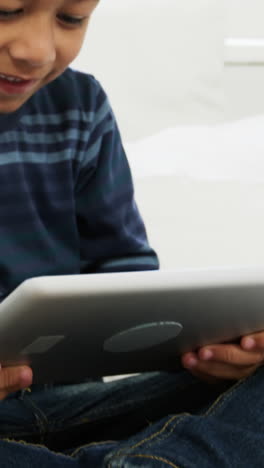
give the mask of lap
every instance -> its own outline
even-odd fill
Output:
[[[170,415],[126,441],[120,443],[118,450],[106,457],[107,468],[127,467],[144,467],[148,466],[155,467],[195,468],[199,467],[208,468],[224,468],[231,467],[248,468],[248,466],[264,467],[264,448],[263,444],[264,428],[263,412],[264,404],[264,369],[262,368],[254,375],[233,385],[218,396],[216,400],[205,406],[195,413],[185,412]]]
[[[134,377],[108,383],[100,382],[92,382],[76,385],[33,387],[31,391],[20,392],[0,403],[0,436],[23,438],[36,441],[39,436],[39,442],[43,443],[50,435],[53,440],[62,433],[64,440],[69,438],[80,440],[82,428],[84,433],[85,441],[93,442],[95,437],[114,438],[126,438],[147,425],[163,418],[165,414],[182,412],[183,410],[194,411],[215,398],[223,390],[204,384],[186,371],[176,373],[158,373],[142,374]]]
[[[54,466],[60,462],[59,457],[66,457],[69,466],[85,466],[107,466],[108,468],[140,466],[163,467],[174,466],[190,468],[200,466],[207,467],[250,466],[252,453],[259,458],[259,462],[252,464],[261,468],[264,459],[262,450],[264,429],[262,418],[264,402],[264,381],[262,368],[255,375],[234,385],[211,386],[203,383],[184,371],[177,374],[157,373],[142,375],[129,379],[105,384],[101,382],[50,388],[25,393],[24,396],[16,395],[0,404],[0,437],[23,439],[30,443],[35,442],[43,444],[43,453],[54,458]],[[0,458],[5,460],[11,443],[2,440],[0,446]],[[23,463],[23,458],[33,450],[34,445],[23,445],[24,454],[18,467],[33,466]],[[97,457],[106,458],[105,462],[91,463]],[[40,467],[35,454],[36,466]],[[12,442],[15,446],[20,448],[20,444]],[[76,450],[79,445],[84,446]]]

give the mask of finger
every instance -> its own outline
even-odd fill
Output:
[[[182,361],[184,366],[188,368],[194,367],[200,361],[209,361],[220,362],[231,366],[235,365],[239,367],[249,366],[263,363],[264,353],[257,351],[251,352],[243,350],[240,346],[231,344],[227,345],[215,345],[201,348],[197,353],[191,352],[187,353],[182,356]]]
[[[263,350],[264,352],[264,332],[262,331],[257,333],[256,333],[245,336],[241,339],[241,347],[246,350],[252,350],[256,349]]]
[[[3,399],[10,393],[20,390],[29,386],[32,384],[32,370],[27,366],[20,366],[16,367],[10,367],[2,368],[0,374],[0,399]]]
[[[221,345],[217,345],[201,348],[198,352],[198,358],[203,361],[209,361],[211,360],[227,364],[235,365],[239,367],[249,366],[258,364],[262,364],[264,360],[264,351],[260,350],[253,350],[251,351],[243,349],[239,345],[233,344],[225,344]]]
[[[196,353],[192,352],[188,352],[188,353],[183,354],[181,358],[182,364],[184,367],[188,368],[192,368],[196,366],[198,362],[199,359]]]

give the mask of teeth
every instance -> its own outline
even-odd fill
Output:
[[[0,74],[0,78],[3,78],[11,82],[22,82],[23,80],[15,78],[8,77],[4,75]]]

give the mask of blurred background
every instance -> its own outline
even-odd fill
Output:
[[[264,94],[261,90],[264,76],[264,4],[262,0],[162,0],[102,0],[93,18],[81,53],[72,65],[78,69],[95,74],[105,87],[113,103],[125,139],[131,140],[152,133],[161,128],[166,128],[168,124],[183,123],[211,122],[221,119],[233,119],[264,112]],[[134,122],[127,111],[128,105],[131,113],[137,111],[137,117]]]
[[[263,0],[102,0],[93,18],[81,53],[71,67],[92,74],[98,78],[108,94],[122,134],[124,145],[134,177],[137,201],[146,223],[150,240],[160,255],[162,268],[185,268],[219,266],[264,266],[263,240],[264,236],[264,7]]]

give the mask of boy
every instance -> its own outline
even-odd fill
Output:
[[[0,0],[0,175],[1,187],[0,210],[0,287],[2,299],[27,277],[43,275],[158,269],[156,253],[148,246],[145,230],[134,201],[131,177],[114,117],[104,92],[95,78],[67,68],[80,50],[90,17],[99,1],[91,0]],[[3,368],[0,373],[0,468],[21,467],[150,467],[264,466],[263,432],[264,428],[262,413],[264,398],[262,371],[264,336],[260,333],[241,340],[241,345],[215,345],[183,356],[182,364],[192,372],[166,373],[153,373],[109,383],[95,382],[63,386],[32,386],[32,371],[29,367]],[[215,385],[206,382],[215,378]]]

